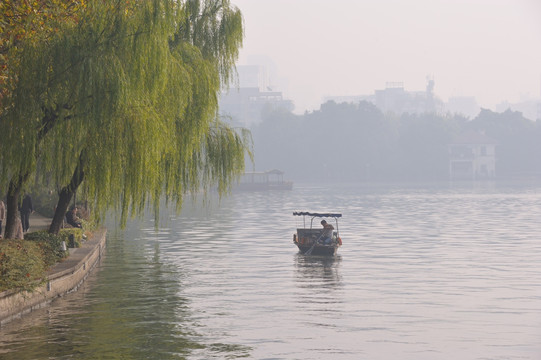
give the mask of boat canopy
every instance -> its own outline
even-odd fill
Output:
[[[338,213],[322,213],[302,212],[293,212],[293,215],[296,216],[303,216],[322,217],[328,217],[337,218],[342,217],[342,214]]]

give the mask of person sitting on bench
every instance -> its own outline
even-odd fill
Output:
[[[66,220],[68,224],[74,227],[81,228],[82,228],[82,223],[80,219],[77,215],[77,208],[76,206],[72,206],[70,210],[66,213]]]

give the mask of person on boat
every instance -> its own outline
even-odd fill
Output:
[[[322,220],[320,224],[324,227],[323,228],[321,236],[320,236],[324,244],[328,244],[327,245],[332,243],[332,238],[334,227],[330,224],[327,223],[326,220]]]

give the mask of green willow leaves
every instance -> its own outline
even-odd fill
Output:
[[[232,180],[244,170],[245,154],[251,155],[250,133],[232,129],[217,117],[217,96],[223,84],[231,78],[243,35],[241,12],[225,0],[185,1],[162,0],[140,1],[111,1],[88,2],[77,15],[78,21],[63,25],[56,33],[40,42],[21,43],[21,56],[11,69],[12,95],[0,114],[0,132],[2,139],[0,146],[0,187],[5,190],[15,177],[31,174],[54,185],[59,192],[66,191],[66,198],[57,204],[61,211],[76,191],[82,191],[97,216],[112,208],[120,211],[124,222],[129,215],[140,213],[149,202],[157,208],[163,195],[181,204],[183,195],[217,187],[221,192],[226,191]]]

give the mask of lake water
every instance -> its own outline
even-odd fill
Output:
[[[160,228],[156,231],[151,218],[130,222],[126,231],[109,229],[106,257],[78,292],[72,293],[27,316],[0,329],[0,359],[454,359],[541,359],[541,186],[518,186],[483,184],[409,186],[323,185],[296,184],[293,191],[233,194],[220,202],[210,199],[206,210],[187,202],[181,215],[168,215],[164,209]],[[333,211],[343,213],[339,230],[344,244],[334,259],[300,256],[291,239],[302,218],[291,216],[296,211]]]

